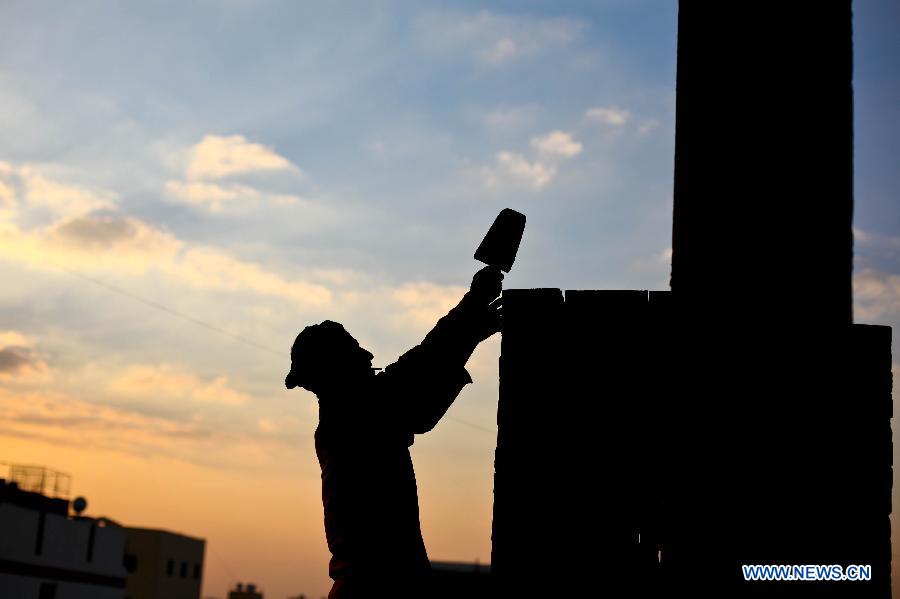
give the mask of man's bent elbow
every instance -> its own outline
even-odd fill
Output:
[[[427,433],[434,429],[440,419],[440,416],[436,419],[418,420],[412,423],[410,427],[410,432],[418,435]]]

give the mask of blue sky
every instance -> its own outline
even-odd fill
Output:
[[[290,592],[289,580],[306,577],[308,593],[325,589],[323,542],[315,489],[318,475],[309,437],[316,422],[313,398],[281,387],[290,343],[301,326],[327,317],[341,320],[385,365],[424,335],[432,322],[458,298],[477,266],[471,254],[498,210],[510,206],[528,214],[528,229],[507,287],[666,289],[671,232],[676,16],[675,2],[316,3],[235,0],[191,2],[7,2],[0,33],[0,276],[9,283],[0,290],[0,387],[5,407],[0,439],[9,459],[66,468],[98,507],[131,524],[176,527],[205,537],[231,569],[208,562],[206,594],[223,594],[226,582],[254,575],[278,594]],[[857,313],[859,322],[900,324],[900,213],[897,209],[900,58],[897,3],[859,0],[855,18]],[[435,559],[488,559],[497,344],[493,339],[469,363],[476,383],[465,391],[445,424],[415,444],[426,541]],[[278,526],[241,537],[226,516],[136,506],[133,488],[155,470],[220,481],[224,487],[271,486],[306,507],[292,524],[310,533],[301,542]],[[306,563],[293,579],[261,557],[265,546],[295,547]],[[272,350],[261,350],[144,304],[104,285],[206,322]],[[122,457],[115,476],[92,475],[94,459],[115,454]],[[211,489],[190,489],[186,503],[205,502]]]

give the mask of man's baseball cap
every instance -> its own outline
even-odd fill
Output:
[[[309,374],[318,368],[331,352],[336,340],[341,334],[349,335],[340,323],[328,320],[323,322],[305,327],[297,336],[291,348],[291,368],[285,379],[285,385],[288,390],[302,385],[308,380]]]

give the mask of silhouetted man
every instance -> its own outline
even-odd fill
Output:
[[[471,287],[456,307],[440,320],[420,344],[410,350],[376,376],[371,365],[372,356],[338,323],[328,320],[305,328],[297,337],[291,351],[292,365],[285,381],[287,388],[302,387],[318,396],[320,419],[315,434],[316,451],[321,466],[326,538],[332,556],[328,570],[334,582],[329,599],[344,599],[362,597],[423,597],[430,568],[420,529],[416,481],[409,450],[415,435],[428,432],[437,424],[464,386],[472,381],[464,366],[477,345],[500,329],[501,271],[487,266],[474,275]]]

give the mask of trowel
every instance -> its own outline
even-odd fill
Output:
[[[526,215],[509,208],[505,208],[499,213],[474,254],[474,258],[490,266],[496,267],[505,272],[509,272],[514,262],[524,231],[526,220]]]

